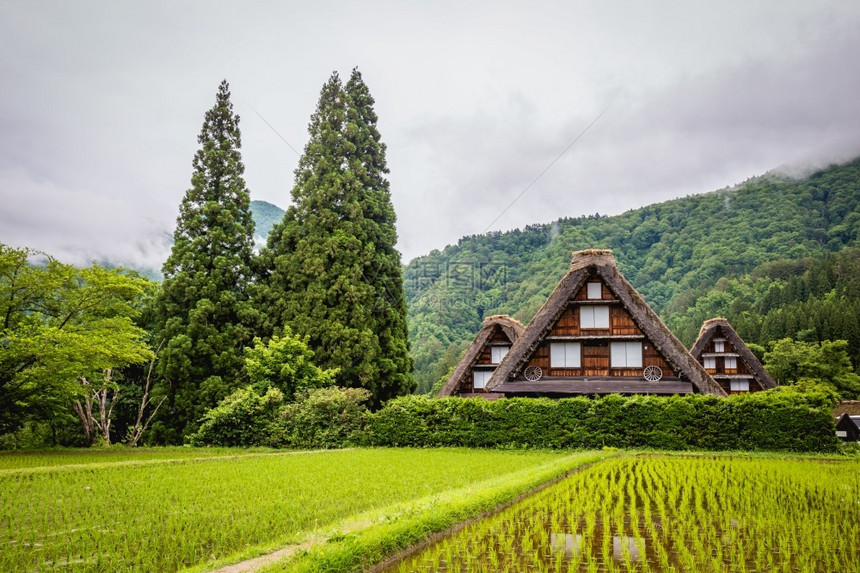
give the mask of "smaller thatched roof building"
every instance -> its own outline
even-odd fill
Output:
[[[761,391],[776,387],[776,383],[726,319],[722,318],[713,318],[705,322],[700,330],[699,336],[691,350],[692,355],[727,393],[737,393]]]
[[[487,398],[497,398],[502,395],[487,392],[486,385],[493,372],[511,347],[526,329],[521,323],[507,315],[493,315],[484,319],[482,327],[447,381],[439,392],[438,397],[450,396],[454,395],[466,397],[477,395]]]

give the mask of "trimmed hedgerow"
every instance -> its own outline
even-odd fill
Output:
[[[790,391],[771,391],[722,398],[706,395],[675,396],[671,397],[610,395],[594,399],[582,397],[558,400],[525,398],[496,400],[449,398],[435,399],[418,396],[399,397],[368,417],[366,426],[352,435],[352,441],[373,446],[437,447],[442,446],[536,448],[569,448],[628,447],[674,450],[769,450],[835,452],[839,448],[829,400],[819,395]]]

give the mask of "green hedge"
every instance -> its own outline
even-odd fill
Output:
[[[351,442],[374,446],[438,447],[442,446],[536,448],[572,448],[627,447],[673,450],[781,450],[799,452],[836,452],[838,447],[830,401],[822,395],[778,390],[722,398],[706,395],[675,396],[671,397],[610,395],[596,399],[581,397],[560,400],[521,398],[496,400],[450,398],[436,399],[419,396],[410,396],[392,400],[382,409],[369,416],[363,430],[353,433]]]

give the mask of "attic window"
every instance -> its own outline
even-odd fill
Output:
[[[602,294],[601,283],[597,282],[588,282],[587,285],[587,299],[602,299]]]
[[[580,328],[609,328],[609,306],[580,306]]]
[[[707,370],[715,370],[716,368],[716,358],[714,357],[704,357],[704,368]]]
[[[737,361],[736,357],[725,357],[725,361],[724,365],[725,369],[736,369],[737,367]]]
[[[491,346],[491,364],[499,364],[508,352],[511,346]]]
[[[722,353],[720,352],[725,352],[725,339],[715,339],[714,342],[715,348],[715,352]]]
[[[493,371],[491,370],[475,370],[473,374],[473,389],[484,389],[487,383],[492,375]]]
[[[638,342],[611,342],[611,367],[616,368],[637,368],[642,367],[643,362],[642,357],[642,343]]]

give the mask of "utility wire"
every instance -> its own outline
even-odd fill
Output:
[[[512,200],[508,206],[500,212],[483,231],[485,233],[537,182],[570,148],[586,134],[589,130],[609,109],[608,106],[578,134],[532,181]]]
[[[254,113],[278,136],[298,157],[300,154],[270,123],[258,112],[253,108],[251,108]]]

